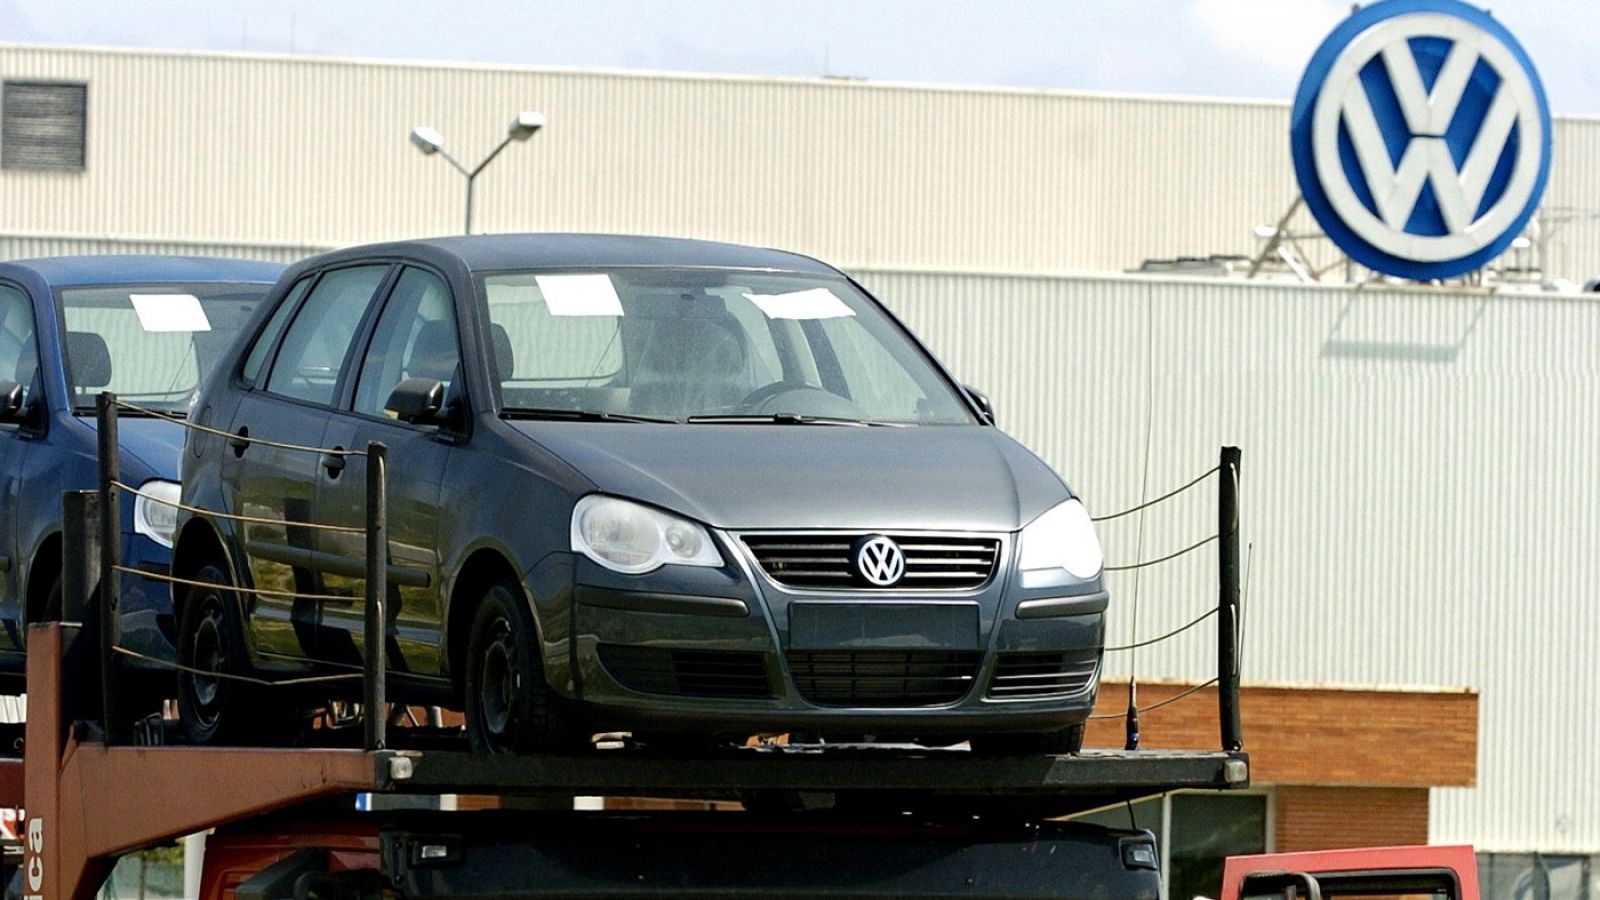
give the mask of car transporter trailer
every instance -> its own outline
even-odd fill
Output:
[[[100,491],[65,494],[64,621],[28,628],[28,714],[20,759],[0,759],[0,806],[25,808],[22,897],[92,898],[120,856],[211,828],[253,828],[282,836],[280,862],[227,890],[239,898],[422,896],[649,895],[758,892],[774,896],[1156,896],[1114,879],[1125,868],[1152,876],[1158,862],[1150,836],[1045,820],[1179,789],[1238,790],[1250,785],[1238,714],[1238,449],[1223,448],[1219,472],[1218,700],[1222,749],[1213,751],[1087,750],[1075,756],[978,757],[964,750],[858,746],[759,746],[666,755],[625,747],[562,755],[486,756],[466,752],[464,737],[435,727],[388,727],[388,716],[364,716],[359,746],[197,747],[168,744],[161,719],[134,722],[120,695],[116,616],[117,486],[104,475]],[[523,810],[356,812],[357,795],[494,795]],[[746,811],[625,813],[573,811],[571,797],[592,795],[739,801]],[[383,450],[375,444],[369,474],[368,548],[385,546]],[[383,641],[369,641],[361,708],[386,710]],[[368,559],[366,635],[384,634],[385,568]],[[341,854],[326,834],[362,821],[380,839],[372,853]],[[101,440],[115,446],[115,422],[102,401]],[[340,742],[355,729],[311,730],[301,736]],[[1094,855],[1095,834],[1117,834],[1109,854]],[[1131,717],[1130,744],[1137,745],[1137,718]]]

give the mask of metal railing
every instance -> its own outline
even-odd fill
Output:
[[[1178,559],[1214,542],[1218,547],[1218,595],[1216,604],[1186,623],[1150,639],[1135,639],[1123,645],[1105,647],[1105,652],[1133,652],[1177,637],[1216,616],[1217,676],[1143,708],[1137,705],[1137,674],[1130,675],[1128,707],[1124,713],[1092,715],[1095,719],[1126,719],[1126,749],[1137,749],[1140,741],[1139,715],[1176,703],[1208,687],[1217,686],[1220,743],[1223,750],[1238,751],[1244,747],[1239,708],[1240,638],[1239,476],[1241,453],[1238,447],[1222,447],[1218,464],[1180,487],[1132,507],[1111,514],[1093,517],[1094,522],[1105,522],[1145,510],[1185,493],[1214,475],[1218,477],[1217,531],[1176,551],[1155,558],[1124,565],[1105,565],[1105,572],[1134,572]],[[1137,603],[1135,599],[1134,626],[1137,630]]]
[[[101,681],[100,707],[106,744],[125,744],[133,741],[133,722],[128,718],[118,673],[120,659],[135,658],[146,664],[199,676],[269,687],[361,680],[365,749],[373,751],[387,746],[387,622],[388,566],[387,515],[387,448],[382,442],[370,442],[364,451],[316,447],[233,434],[121,401],[111,391],[98,395],[96,406],[99,478],[97,491],[67,493],[64,497],[64,546],[63,599],[84,613],[97,606]],[[365,535],[363,672],[270,680],[236,672],[210,671],[152,657],[121,646],[121,575],[132,574],[169,584],[174,591],[211,583],[126,566],[123,561],[120,497],[125,494],[199,516],[248,524],[263,524]],[[275,519],[211,510],[164,498],[121,482],[119,475],[119,409],[167,420],[187,429],[227,439],[241,452],[253,444],[320,456],[365,457],[365,522],[357,526]],[[239,594],[284,597],[320,603],[354,601],[353,597],[227,584],[216,586],[232,600]]]
[[[215,429],[119,400],[107,391],[97,398],[99,482],[97,490],[68,492],[64,497],[63,598],[83,613],[97,606],[101,692],[100,705],[107,743],[130,743],[133,725],[124,714],[117,669],[120,658],[128,658],[175,671],[262,686],[285,687],[361,679],[365,749],[385,749],[388,740],[386,711],[388,554],[387,527],[387,446],[371,441],[365,450],[326,448],[256,438]],[[175,590],[209,584],[165,573],[134,569],[123,564],[120,498],[124,493],[200,516],[245,523],[278,525],[365,535],[365,573],[362,672],[283,679],[265,679],[232,672],[206,671],[141,654],[121,646],[120,575],[131,574],[167,583]],[[237,450],[258,444],[292,452],[366,458],[365,522],[360,526],[291,521],[211,510],[160,497],[124,483],[119,478],[118,409],[165,419],[185,428],[229,440]],[[1093,518],[1100,523],[1142,511],[1176,497],[1218,474],[1217,532],[1174,552],[1130,564],[1104,567],[1106,572],[1133,572],[1172,561],[1214,542],[1218,545],[1218,595],[1216,605],[1182,625],[1155,637],[1104,648],[1106,652],[1131,652],[1178,637],[1216,616],[1217,676],[1144,708],[1137,705],[1137,675],[1131,678],[1127,712],[1093,717],[1127,719],[1127,750],[1139,748],[1139,714],[1170,705],[1213,685],[1217,685],[1221,749],[1238,752],[1244,747],[1239,710],[1240,652],[1239,447],[1222,447],[1219,464],[1176,489],[1125,510]],[[318,603],[353,602],[350,596],[232,585],[218,586],[228,594],[286,597]]]

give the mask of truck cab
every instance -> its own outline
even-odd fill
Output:
[[[1480,900],[1475,854],[1471,846],[1405,846],[1394,847],[1232,856],[1224,864],[1221,900],[1320,900],[1345,897],[1376,898],[1394,897],[1409,900]]]

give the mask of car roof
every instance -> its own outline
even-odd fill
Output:
[[[473,272],[540,268],[638,266],[683,266],[764,269],[838,275],[834,268],[809,257],[790,252],[703,240],[630,235],[545,233],[453,236],[364,245],[339,250],[306,261],[314,264],[383,256],[405,256],[427,260],[452,259]]]
[[[53,287],[125,284],[203,282],[272,284],[286,266],[264,261],[223,258],[153,255],[96,255],[92,256],[67,256],[17,260],[0,263],[0,273],[11,267],[26,269]]]

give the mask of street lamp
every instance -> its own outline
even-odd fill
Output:
[[[506,136],[497,147],[475,167],[469,170],[444,149],[442,136],[437,130],[430,127],[417,127],[411,132],[410,140],[423,155],[439,154],[467,179],[466,200],[465,233],[470,234],[472,229],[473,200],[475,179],[500,153],[511,141],[525,141],[544,126],[544,117],[538,112],[524,111],[516,116],[509,124]]]

